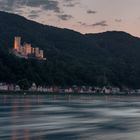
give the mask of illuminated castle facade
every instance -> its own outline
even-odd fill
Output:
[[[32,44],[26,43],[25,42],[22,46],[21,43],[21,37],[15,37],[14,42],[14,54],[17,56],[22,57],[27,59],[31,57],[34,58],[36,58],[40,60],[46,60],[46,58],[44,58],[44,51],[39,49],[40,48],[35,47],[37,48],[34,48],[30,45]]]

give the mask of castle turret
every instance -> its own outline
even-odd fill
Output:
[[[15,37],[14,44],[14,49],[17,51],[19,51],[21,44],[21,37]]]

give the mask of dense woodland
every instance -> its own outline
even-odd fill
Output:
[[[102,86],[116,86],[121,87],[140,88],[140,39],[132,36],[124,32],[115,32],[115,31],[96,34],[81,34],[77,32],[71,30],[58,28],[40,24],[26,19],[20,16],[7,13],[3,12],[0,12],[0,81],[10,83],[17,83],[23,81],[27,81],[30,85],[33,81],[39,85],[58,85],[62,86],[79,85]],[[47,57],[47,61],[42,61],[30,59],[28,60],[18,58],[12,54],[9,53],[9,49],[13,47],[14,36],[22,36],[22,43],[26,42],[30,42],[34,47],[42,48],[45,52],[45,57]]]

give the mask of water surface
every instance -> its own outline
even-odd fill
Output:
[[[124,96],[99,96],[99,97],[87,95],[76,95],[78,96],[70,95],[45,95],[43,96],[39,95],[33,96],[34,95],[20,96],[0,95],[0,140],[140,140],[140,135],[139,137],[140,129],[140,97]]]

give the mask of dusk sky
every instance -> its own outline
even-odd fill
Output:
[[[109,30],[118,30],[125,31],[133,35],[138,36],[140,37],[140,0],[0,0],[0,8],[2,11],[6,11],[18,14],[26,17],[29,19],[34,20],[41,23],[55,26],[59,27],[72,29],[83,33],[87,33],[91,32],[94,33],[101,32]]]

